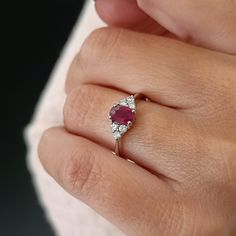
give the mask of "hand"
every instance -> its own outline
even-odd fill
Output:
[[[96,0],[96,9],[101,18],[110,25],[128,28],[133,30],[155,34],[178,39],[189,43],[224,52],[236,54],[236,2],[233,0],[183,0],[179,1],[171,0]]]
[[[65,128],[53,128],[46,131],[42,138],[39,149],[39,156],[46,170],[66,191],[87,204],[116,225],[128,235],[155,235],[208,236],[229,235],[233,229],[236,217],[236,107],[236,57],[196,47],[171,39],[115,28],[103,28],[92,33],[73,62],[69,72],[66,87],[68,96],[64,110]],[[152,102],[138,101],[137,106],[137,119],[134,125],[123,138],[122,158],[116,158],[112,153],[114,143],[107,115],[112,105],[118,100],[139,91],[149,97]],[[126,162],[126,157],[136,163]]]

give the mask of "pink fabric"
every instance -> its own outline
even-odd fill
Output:
[[[31,123],[25,130],[25,137],[28,147],[28,166],[31,172],[33,180],[40,202],[45,210],[46,216],[54,229],[57,235],[64,236],[111,236],[115,235],[117,236],[124,235],[119,230],[104,219],[87,206],[71,196],[62,189],[43,169],[37,155],[37,149],[39,140],[43,132],[48,128],[54,126],[62,125],[63,123],[62,111],[65,99],[64,86],[67,70],[73,58],[80,48],[82,43],[89,33],[96,28],[103,26],[103,24],[99,19],[95,12],[92,0],[89,0],[80,19],[75,26],[71,36],[68,41],[45,89],[43,92]]]

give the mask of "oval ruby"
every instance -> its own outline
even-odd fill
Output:
[[[135,120],[135,116],[134,112],[132,112],[131,108],[130,108],[126,106],[120,105],[119,104],[115,106],[110,110],[110,116],[112,121],[117,123],[121,125],[127,125],[129,121],[132,122]]]

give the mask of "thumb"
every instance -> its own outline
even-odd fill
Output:
[[[185,41],[201,46],[216,50],[223,51],[229,53],[236,54],[236,2],[231,0],[183,0],[179,1],[171,0],[137,0],[138,6],[148,15],[154,19],[169,31],[174,34],[179,38]]]

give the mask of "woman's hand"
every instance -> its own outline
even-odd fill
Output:
[[[156,235],[207,236],[230,235],[236,220],[236,89],[236,57],[234,56],[199,48],[171,39],[115,28],[103,28],[92,33],[71,65],[66,86],[68,96],[64,110],[65,128],[53,128],[46,131],[42,138],[39,149],[39,156],[46,170],[67,191],[90,206],[116,225],[128,235]],[[115,157],[112,153],[114,146],[108,115],[110,108],[116,101],[136,92],[144,93],[152,102],[138,101],[137,106],[137,120],[131,129],[122,139],[122,158]],[[136,165],[126,160],[131,159]]]

